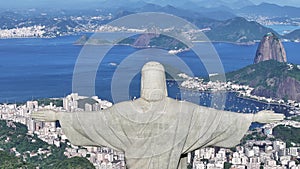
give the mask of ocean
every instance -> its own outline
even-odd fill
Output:
[[[38,39],[23,38],[19,39],[0,39],[0,103],[10,103],[23,102],[29,100],[35,100],[41,98],[51,98],[64,97],[72,92],[72,75],[76,61],[81,52],[82,46],[72,44],[81,36],[63,36],[65,37]],[[130,54],[138,52],[145,49],[138,49],[127,46],[116,46],[109,51],[103,60],[99,68],[95,82],[96,95],[103,99],[112,101],[112,97],[110,93],[110,85],[113,73],[116,69],[116,65],[120,64]],[[252,64],[258,44],[248,45],[241,45],[229,43],[213,43],[216,50],[219,55],[225,71],[226,72],[237,70],[248,65]],[[227,96],[228,103],[226,107],[235,109],[246,112],[256,111],[270,105],[261,104],[251,101],[243,101],[232,93]],[[207,73],[203,65],[191,50],[176,55],[187,64],[193,71],[194,75],[199,76],[205,76]],[[299,55],[300,43],[286,42],[284,44],[287,53],[288,61],[295,64],[300,64],[300,59]],[[138,74],[130,85],[130,93],[132,97],[139,96],[139,78]],[[174,98],[178,98],[179,92],[177,83],[169,81],[169,95]],[[202,95],[202,99],[201,104],[209,104],[209,96]],[[240,104],[245,104],[244,108],[230,104],[230,102],[235,102]],[[245,107],[253,106],[248,111]],[[152,56],[147,56],[150,61]]]

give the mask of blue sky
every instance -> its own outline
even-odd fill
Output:
[[[62,7],[66,7],[70,5],[70,7],[75,6],[77,5],[75,4],[87,4],[93,2],[98,2],[105,1],[105,0],[8,0],[10,1],[4,0],[0,0],[0,8],[19,8],[26,7],[24,8],[37,7],[57,7],[61,6]],[[261,2],[275,3],[281,5],[295,6],[300,7],[300,0],[249,0],[256,4],[263,3]],[[236,0],[224,0],[222,1],[229,2],[238,1]],[[158,4],[163,1],[168,1],[166,0],[157,0]],[[192,1],[204,1],[202,0],[189,0]],[[117,0],[107,0],[106,1],[110,1],[113,2]],[[124,2],[128,1],[129,0],[124,0]],[[144,1],[147,2],[147,0]],[[138,0],[133,0],[136,1]]]

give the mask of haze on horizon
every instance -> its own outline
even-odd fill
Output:
[[[111,4],[112,8],[115,4],[121,3],[125,3],[129,1],[127,0],[63,0],[65,1],[57,0],[14,0],[8,1],[0,0],[0,9],[14,9],[39,8],[43,8],[72,9],[76,9],[93,7],[95,3],[100,5],[98,6],[101,7],[101,3],[105,2],[107,4]],[[291,6],[300,7],[300,1],[298,0],[284,0],[286,1],[278,0],[243,0],[255,4],[259,4],[265,2],[279,5],[284,6]],[[169,4],[174,5],[172,4],[180,3],[182,4],[188,1],[174,0],[151,0],[147,1],[145,0],[144,2],[154,3],[160,5],[165,6],[163,5]],[[233,3],[240,0],[216,0],[218,1],[222,1],[226,3]],[[195,3],[200,2],[205,0],[188,0]],[[139,0],[128,0],[131,1],[139,2]]]

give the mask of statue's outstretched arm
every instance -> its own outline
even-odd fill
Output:
[[[31,116],[32,118],[37,120],[40,121],[53,122],[59,120],[59,119],[61,116],[63,112],[58,112],[53,110],[49,110],[48,109],[44,110],[40,110],[35,112],[32,112]]]
[[[81,123],[80,119],[76,116],[80,115],[85,114],[86,118],[94,118],[98,115],[95,114],[100,112],[62,112],[47,109],[43,110],[40,110],[32,113],[31,116],[34,119],[38,121],[51,122],[56,122],[58,119],[63,130],[63,132],[71,142],[71,143],[75,145],[86,146],[99,146],[99,143],[92,140],[90,136],[86,133],[87,128],[86,130],[85,124],[81,124]],[[93,120],[92,122],[91,120],[89,124],[93,124]]]
[[[227,111],[219,110],[211,108],[200,106],[199,106],[197,110],[199,113],[204,112],[210,111],[213,112],[224,114],[231,114],[231,112],[233,116],[243,116],[248,119],[250,119],[253,121],[251,122],[266,123],[270,123],[283,120],[285,117],[285,115],[280,113],[275,113],[274,111],[270,110],[263,110],[258,112],[254,114],[250,113],[240,113]]]
[[[197,105],[189,105],[189,107],[193,107],[193,116],[191,120],[189,132],[186,143],[183,153],[191,151],[201,147],[212,146],[228,147],[232,147],[240,143],[240,140],[248,130],[252,122],[267,123],[283,120],[285,116],[282,114],[275,113],[269,110],[263,110],[255,114],[249,114],[239,113],[215,109]]]
[[[269,123],[283,120],[285,117],[285,115],[283,114],[275,113],[274,111],[268,110],[262,110],[255,114],[253,114],[253,118],[252,122],[265,123]]]
[[[98,111],[87,112],[83,111],[77,112],[59,112],[52,110],[42,110],[32,113],[31,117],[39,121],[44,121],[51,122],[59,120],[62,129],[64,134],[65,134],[72,144],[76,145],[87,146],[104,146],[111,147],[117,150],[121,151],[120,147],[122,147],[122,143],[118,136],[119,133],[115,133],[114,129],[111,125],[114,121],[114,112],[109,108],[104,110]]]

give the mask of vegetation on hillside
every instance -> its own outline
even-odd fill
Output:
[[[106,40],[95,37],[90,38],[86,35],[84,35],[77,40],[77,41],[73,43],[76,45],[104,45],[111,44],[111,45],[115,43],[121,45],[130,45],[134,47],[143,48],[153,47],[158,48],[169,50],[181,49],[185,49],[189,47],[186,45],[178,40],[173,38],[166,35],[160,34],[159,35],[149,34],[149,36],[146,35],[148,34],[139,34],[141,35],[136,35],[120,40],[122,41],[116,42],[110,42]]]
[[[71,157],[73,158],[67,158],[57,163],[53,168],[54,169],[63,169],[61,168],[66,169],[94,169],[95,167],[85,158],[75,157]]]
[[[254,130],[250,133],[244,136],[241,141],[241,145],[244,145],[247,141],[248,140],[264,140],[268,139],[268,140],[272,141],[276,139],[279,139],[286,143],[287,147],[290,147],[294,145],[292,144],[300,145],[300,128],[295,128],[290,126],[278,125],[273,130],[273,134],[275,138],[269,138],[260,131]]]
[[[297,77],[297,80],[300,80],[300,76],[299,75],[300,71],[295,65],[293,69],[289,70],[290,67],[285,63],[278,62],[274,60],[270,60],[262,62],[255,64],[248,66],[236,71],[230,72],[225,75],[228,80],[237,82],[240,84],[249,84],[254,87],[262,86],[266,87],[270,86],[267,82],[268,77],[269,78],[277,78],[290,76],[295,77]]]
[[[35,168],[35,166],[29,163],[23,161],[22,159],[17,157],[12,154],[7,153],[9,152],[4,151],[0,151],[0,169],[7,169],[22,168],[26,168],[30,169],[31,168]]]
[[[134,36],[124,39],[117,44],[126,45],[133,45],[133,47],[137,46],[138,47],[152,47],[165,49],[167,50],[184,49],[189,48],[185,44],[178,40],[168,36],[167,35],[159,34],[160,35],[152,36],[154,35],[146,36],[142,37],[144,35],[136,36],[138,35]],[[144,38],[143,41],[141,42],[146,42],[144,45],[143,43],[139,44],[137,41],[140,37]],[[147,42],[148,40],[149,42],[148,44]]]
[[[251,134],[248,134],[243,137],[241,141],[241,145],[242,145],[246,144],[247,140],[266,140],[267,137],[261,132],[253,130],[252,132],[251,130]]]
[[[205,33],[211,41],[219,41],[240,42],[247,42],[256,40],[260,40],[263,36],[269,32],[274,32],[274,30],[265,27],[253,21],[250,22],[245,19],[241,17],[235,17],[237,18],[230,19],[214,26],[211,31],[209,31]],[[276,32],[276,35],[281,36],[277,34]]]
[[[44,98],[42,99],[38,99],[37,102],[38,100],[38,105],[42,105],[47,106],[45,105],[50,105],[50,103],[54,103],[52,104],[55,105],[57,107],[63,107],[63,100],[61,99]]]
[[[294,116],[289,119],[295,121],[300,122],[300,115],[296,115],[298,116]]]
[[[280,126],[276,126],[273,130],[273,135],[277,138],[281,139],[282,141],[286,142],[287,147],[291,147],[292,145],[292,143],[299,144],[300,144],[300,128],[295,128],[290,126],[278,125]]]
[[[284,63],[278,62],[274,60],[265,61],[255,64],[251,65],[236,71],[227,73],[226,76],[227,80],[232,81],[236,83],[244,85],[248,85],[254,88],[253,94],[260,96],[282,99],[287,100],[287,99],[294,100],[299,100],[298,93],[297,89],[300,87],[300,71],[299,66],[291,64]]]
[[[78,159],[67,160],[66,167],[61,163],[68,158],[64,155],[64,151],[67,145],[62,143],[60,148],[53,145],[50,145],[40,139],[35,135],[28,135],[27,132],[28,131],[26,126],[20,123],[15,123],[8,121],[0,120],[0,148],[7,152],[13,152],[12,149],[19,153],[28,163],[21,162],[17,164],[24,165],[22,168],[26,168],[26,166],[37,166],[41,168],[53,168],[54,166],[63,166],[63,168],[67,168],[71,162],[77,163]],[[79,163],[82,164],[79,166],[91,166],[93,165],[83,158]],[[0,154],[0,162],[3,157],[8,157],[4,154]],[[46,152],[48,153],[37,153],[42,151]],[[18,168],[17,166],[12,168]],[[20,158],[16,160],[21,160]]]

